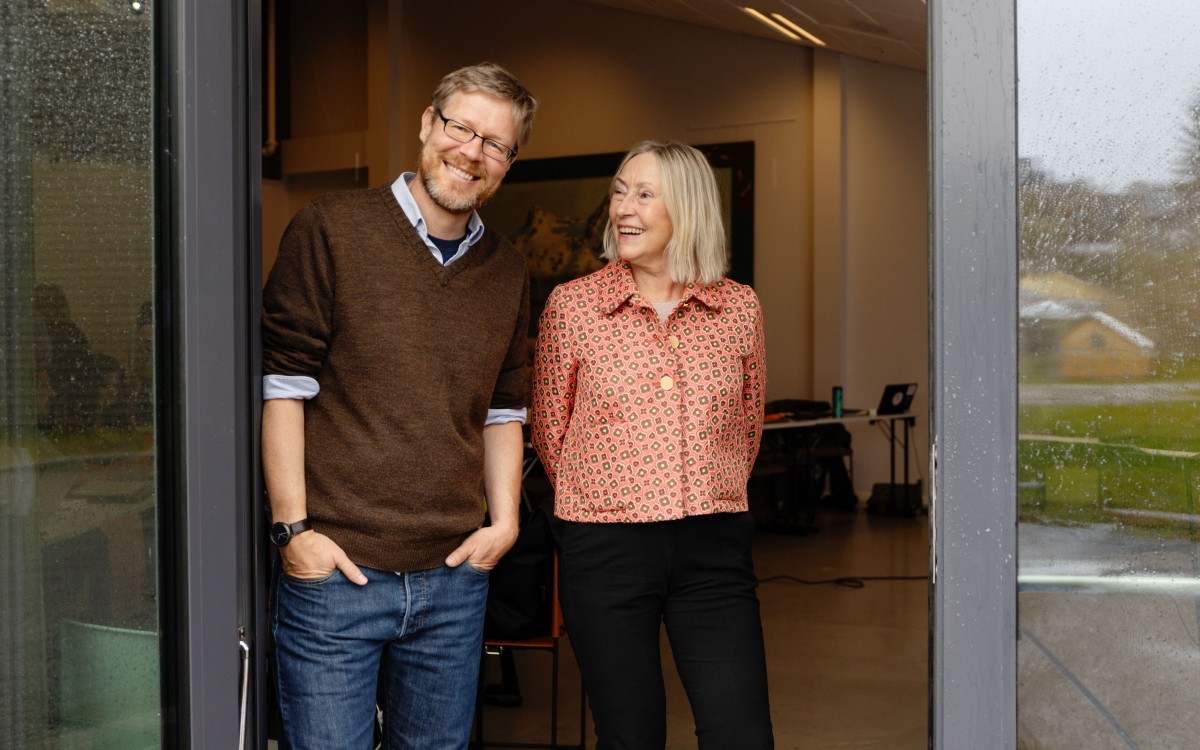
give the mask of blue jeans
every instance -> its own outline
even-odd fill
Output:
[[[384,747],[390,750],[459,750],[468,746],[482,647],[482,629],[490,574],[465,563],[456,568],[445,567],[400,574],[361,567],[369,582],[361,588],[336,571],[324,579],[295,579],[282,574],[277,563],[272,584],[271,629],[274,642],[274,676],[282,723],[281,748],[289,750],[371,750],[377,695],[384,712]]]

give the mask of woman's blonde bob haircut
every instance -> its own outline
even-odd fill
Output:
[[[636,145],[623,159],[617,171],[618,176],[632,158],[642,154],[651,154],[656,157],[662,183],[661,194],[672,223],[673,234],[665,250],[667,269],[672,281],[681,284],[709,284],[720,280],[728,269],[727,242],[723,223],[720,195],[712,168],[704,155],[693,147],[674,141],[646,140]],[[604,250],[603,257],[610,262],[619,258],[615,231],[610,218],[603,237]]]

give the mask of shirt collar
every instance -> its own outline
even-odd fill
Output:
[[[636,296],[641,299],[628,262],[623,260],[618,260],[610,263],[603,269],[597,273],[597,280],[601,287],[598,294],[598,301],[601,312],[608,314],[613,313]],[[718,310],[721,306],[721,296],[724,285],[722,280],[711,284],[687,284],[680,305],[693,298],[707,307]],[[641,306],[650,306],[642,300]]]
[[[417,176],[412,172],[405,172],[392,183],[392,191],[394,196],[410,222],[417,231],[425,243],[433,249],[437,249],[430,240],[426,223],[408,185]],[[484,231],[484,225],[476,210],[471,212],[467,225],[466,247],[472,246],[481,238]]]

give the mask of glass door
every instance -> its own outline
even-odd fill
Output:
[[[0,549],[0,746],[8,748],[143,748],[160,746],[159,495],[155,344],[160,327],[155,296],[156,263],[154,149],[154,19],[149,3],[48,0],[41,2],[6,2],[0,10],[0,86],[5,104],[0,113],[0,270]]]
[[[1020,0],[1017,5],[1019,274],[1018,499],[1019,507],[1018,748],[1193,747],[1200,723],[1192,705],[1200,689],[1200,508],[1200,294],[1200,47],[1200,6],[1186,0],[1131,4],[1117,0]]]

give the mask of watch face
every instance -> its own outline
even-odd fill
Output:
[[[282,522],[277,522],[271,526],[269,534],[271,542],[277,546],[284,546],[289,542],[292,535],[290,527]]]

